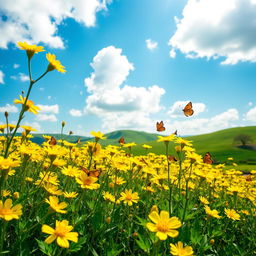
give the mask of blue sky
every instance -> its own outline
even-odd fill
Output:
[[[230,127],[256,125],[256,0],[230,0],[226,1],[194,0],[128,0],[102,1],[98,0],[54,1],[47,0],[41,3],[30,0],[22,0],[8,1],[0,0],[0,28],[1,32],[0,45],[0,112],[9,111],[11,123],[15,123],[20,107],[13,104],[13,100],[28,88],[27,73],[27,61],[25,52],[17,48],[16,42],[23,41],[44,46],[47,52],[54,53],[68,71],[64,74],[53,71],[35,85],[30,98],[42,109],[38,115],[27,113],[23,124],[30,125],[44,133],[60,131],[62,120],[66,121],[66,132],[72,130],[75,134],[86,135],[93,130],[107,132],[119,129],[132,129],[155,132],[155,121],[164,120],[167,135],[177,129],[180,135],[205,133]],[[32,65],[33,77],[37,78],[47,67],[45,52],[34,55]],[[184,117],[182,110],[188,101],[193,101],[195,114],[191,117]],[[4,122],[3,112],[0,122]]]

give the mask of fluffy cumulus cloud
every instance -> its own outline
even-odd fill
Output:
[[[222,64],[234,64],[245,61],[256,62],[256,1],[254,0],[197,0],[189,0],[183,10],[183,16],[180,20],[176,18],[177,30],[171,38],[169,42],[171,49],[171,56],[174,56],[174,50],[178,49],[188,57],[193,58],[201,58],[203,57],[215,59],[221,57],[225,58]]]
[[[18,112],[18,108],[16,106],[8,104],[4,105],[6,106],[0,107],[0,112],[3,113],[7,111],[9,113],[17,113]]]
[[[186,105],[189,101],[176,101],[170,108],[168,112],[167,113],[170,117],[175,118],[179,117],[183,117],[184,115],[183,111],[182,111]],[[205,111],[206,109],[206,105],[203,103],[192,103],[193,108],[194,112],[194,116],[196,116],[201,113]]]
[[[166,92],[156,84],[149,87],[139,87],[124,85],[124,83],[130,73],[134,68],[125,55],[122,55],[122,50],[112,46],[101,49],[94,58],[91,64],[93,71],[89,77],[85,79],[85,86],[90,94],[86,99],[86,106],[84,111],[87,113],[94,114],[102,118],[103,122],[103,127],[110,130],[129,128],[146,130],[147,125],[152,125],[150,117],[150,114],[156,113],[161,110],[160,101],[161,96]]]
[[[56,122],[57,120],[56,116],[53,114],[39,114],[36,116],[36,120],[41,121]]]
[[[83,114],[81,110],[73,109],[72,108],[69,112],[70,115],[76,117],[81,117]]]
[[[24,124],[22,125],[30,126],[37,130],[37,132],[41,132],[42,134],[43,131],[40,124],[37,122],[26,122],[28,121],[24,122]]]
[[[38,104],[38,108],[39,106],[40,108],[39,114],[36,116],[36,120],[39,121],[57,122],[57,118],[55,114],[58,114],[59,112],[59,106],[58,104],[52,105],[44,105]]]
[[[0,69],[0,84],[4,84],[4,74]]]
[[[255,107],[251,109],[245,114],[245,120],[247,121],[256,122],[256,107]]]
[[[146,39],[148,40],[145,40],[146,44],[146,46],[149,50],[153,51],[154,50],[158,47],[158,43],[150,39]]]
[[[43,105],[39,104],[38,107],[40,107],[40,113],[47,113],[58,114],[59,112],[59,106],[58,104],[52,105]]]
[[[54,48],[63,48],[64,44],[63,39],[58,34],[58,26],[67,18],[71,18],[87,27],[95,26],[96,20],[96,13],[106,9],[108,3],[111,3],[111,0],[72,0],[68,1],[60,0],[46,0],[42,1],[28,0],[11,0],[13,1],[0,0],[0,11],[1,15],[0,24],[1,35],[0,42],[0,48],[7,48],[10,42],[15,43],[18,41],[26,41],[32,43],[37,43],[42,42]]]
[[[235,109],[228,109],[228,110],[211,118],[189,118],[188,120],[182,121],[174,121],[172,124],[174,130],[177,129],[179,134],[184,135],[191,135],[211,132],[227,128],[236,126],[238,125],[234,122],[238,120],[239,120],[239,114],[237,110]]]

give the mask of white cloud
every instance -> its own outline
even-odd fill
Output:
[[[4,74],[0,69],[0,84],[4,84]]]
[[[169,116],[174,118],[179,117],[183,117],[184,115],[183,110],[186,105],[189,101],[176,101],[170,108],[168,112],[167,113]],[[194,103],[193,101],[192,105],[194,112],[194,114],[192,115],[196,116],[201,113],[205,111],[206,109],[206,105],[203,103]]]
[[[13,66],[14,69],[16,69],[20,67],[20,65],[15,63]]]
[[[228,109],[228,110],[222,113],[211,118],[200,118],[190,119],[183,121],[174,121],[172,124],[174,130],[176,130],[177,129],[179,134],[184,135],[191,135],[211,132],[232,127],[238,125],[234,122],[238,120],[239,120],[239,115],[237,110],[235,109]]]
[[[39,121],[43,121],[56,122],[57,120],[56,116],[53,114],[38,114],[36,117],[37,120]]]
[[[9,43],[11,42],[16,44],[17,41],[25,41],[31,43],[37,43],[42,42],[54,48],[63,48],[64,44],[63,39],[58,34],[58,26],[62,24],[65,19],[70,18],[88,27],[96,26],[96,13],[106,9],[107,4],[112,2],[107,0],[74,0],[70,1],[56,0],[52,1],[52,0],[37,1],[33,0],[14,0],[12,1],[0,0],[0,12],[8,18],[0,20],[1,37],[0,40],[0,48],[7,48]]]
[[[176,53],[174,49],[172,48],[169,53],[169,55],[171,58],[175,58],[176,57]]]
[[[52,96],[47,96],[47,99],[50,100],[52,99]]]
[[[253,102],[248,102],[248,106],[252,106],[253,104]]]
[[[28,76],[23,73],[20,73],[16,76],[11,76],[10,78],[14,80],[19,80],[23,82],[26,82],[30,80],[29,77],[30,76]]]
[[[85,85],[90,95],[86,99],[85,113],[95,114],[103,119],[103,127],[109,130],[113,130],[121,128],[130,128],[132,127],[138,129],[144,128],[145,131],[148,124],[152,125],[150,118],[150,114],[156,113],[161,110],[160,101],[161,96],[165,93],[165,90],[155,85],[148,87],[138,87],[126,85],[123,85],[130,71],[134,69],[133,65],[128,60],[126,56],[122,55],[122,49],[115,48],[113,45],[100,50],[94,58],[91,65],[95,71],[89,77],[85,79]]]
[[[256,122],[256,107],[255,107],[251,109],[245,114],[245,120],[253,122]]]
[[[4,105],[6,106],[0,107],[0,112],[3,113],[7,111],[9,113],[17,113],[18,112],[18,108],[16,106],[8,104]]]
[[[158,47],[158,42],[152,41],[151,39],[147,39],[146,41],[145,39],[146,45],[146,46],[149,50],[153,51],[154,50]]]
[[[81,117],[83,114],[81,110],[73,109],[72,108],[69,112],[71,116],[77,117]]]
[[[118,88],[125,80],[129,74],[130,71],[134,69],[133,64],[129,62],[126,56],[122,55],[122,49],[116,48],[112,46],[101,49],[93,59],[93,61],[90,65],[94,70],[90,77],[85,79],[85,82],[88,92],[107,91],[105,90]]]
[[[43,105],[39,104],[38,107],[40,107],[40,113],[49,113],[58,114],[59,112],[59,106],[58,104],[52,105]]]
[[[207,59],[212,58],[226,57],[222,64],[235,64],[241,61],[247,61],[256,62],[256,5],[255,1],[249,0],[193,0],[189,0],[183,10],[183,18],[179,20],[176,18],[177,28],[175,33],[171,38],[169,43],[173,49],[178,49],[188,57],[197,58],[207,57]]]

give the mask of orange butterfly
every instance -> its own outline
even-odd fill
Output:
[[[212,160],[211,155],[209,152],[207,152],[204,157],[203,160],[203,162],[209,164],[213,164],[214,161]]]
[[[159,122],[161,123],[157,122],[156,125],[156,130],[159,132],[165,131],[165,129],[163,121]]]
[[[100,176],[101,172],[102,171],[97,169],[93,170],[89,170],[83,167],[82,166],[82,170],[89,176],[97,178]]]
[[[183,110],[184,114],[184,115],[188,117],[188,116],[192,116],[194,112],[194,110],[192,108],[192,102],[189,102],[185,107]]]
[[[52,136],[49,141],[49,143],[48,141],[49,145],[56,145],[57,144],[57,140]]]
[[[76,142],[78,145],[81,141],[81,138],[78,138]]]
[[[171,155],[169,155],[168,158],[169,161],[172,161],[177,162],[178,161],[176,157]]]
[[[118,141],[119,144],[125,144],[125,142],[124,137],[121,137]]]

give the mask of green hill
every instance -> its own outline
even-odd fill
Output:
[[[239,148],[237,144],[234,143],[234,137],[239,134],[245,134],[250,135],[256,145],[256,126],[252,126],[250,127],[243,127],[231,128],[207,134],[186,137],[187,140],[192,141],[193,145],[198,153],[203,155],[207,152],[210,152],[215,162],[226,162],[228,157],[233,157],[235,162],[242,164],[251,164],[256,165],[256,151],[247,149]],[[159,143],[155,141],[146,143],[154,147],[148,151],[159,154],[164,154],[165,150],[163,143]],[[133,153],[137,155],[145,153],[145,150],[140,146],[138,146],[133,149]],[[170,148],[170,154],[175,154],[171,143]]]
[[[256,170],[256,153],[255,149],[256,139],[256,126],[250,126],[248,127],[243,127],[231,128],[207,134],[186,137],[186,139],[192,141],[197,153],[204,155],[206,152],[210,152],[213,158],[216,163],[228,163],[227,158],[229,157],[233,157],[235,162],[244,165],[252,165]],[[139,131],[127,130],[118,130],[104,135],[108,138],[99,142],[104,146],[109,145],[118,145],[118,140],[122,137],[124,137],[126,143],[134,142],[138,145],[132,148],[132,153],[135,155],[145,154],[151,152],[158,154],[165,154],[165,148],[163,143],[158,143],[157,140],[159,135]],[[248,134],[253,140],[251,147],[240,147],[234,142],[234,138],[239,134]],[[76,142],[79,137],[82,143],[94,139],[88,137],[73,135],[69,136],[64,134],[62,138],[70,142]],[[33,134],[34,136],[33,141],[40,144],[44,141],[42,134]],[[142,147],[142,144],[147,144],[153,147],[147,151]],[[175,154],[173,144],[174,143],[170,143],[170,154]],[[52,136],[53,136],[57,139],[61,139],[61,134],[46,134]]]

